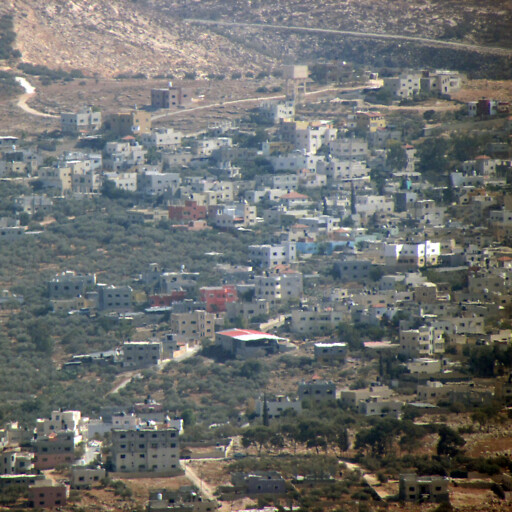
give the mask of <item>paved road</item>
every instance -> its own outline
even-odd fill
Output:
[[[25,89],[25,93],[18,97],[17,106],[26,112],[26,113],[40,117],[53,118],[57,118],[57,115],[50,114],[38,111],[28,106],[27,102],[35,94],[36,90],[25,78],[21,77],[16,77],[16,81]]]
[[[226,26],[244,27],[260,29],[286,30],[295,31],[330,34],[362,38],[395,40],[419,43],[428,46],[432,46],[445,47],[455,49],[489,53],[499,55],[512,55],[512,49],[508,48],[494,47],[456,42],[433,39],[416,36],[410,36],[384,33],[380,33],[353,31],[308,27],[304,26],[292,26],[276,24],[233,22],[220,21],[190,18],[185,18],[183,21],[191,23]]]
[[[219,107],[246,103],[250,103],[271,100],[278,100],[285,99],[285,94],[269,96],[263,96],[232,100],[203,105],[191,108],[187,108],[174,111],[160,113],[151,117],[152,121],[163,118],[176,116],[185,113]],[[326,92],[337,91],[350,91],[361,90],[367,87],[366,85],[362,86],[342,88],[338,87],[331,87],[309,92],[306,93],[306,96],[310,96]]]
[[[169,117],[173,117],[191,112],[224,106],[238,104],[259,102],[269,100],[278,100],[285,99],[285,95],[276,95],[274,96],[266,96],[256,97],[220,102],[172,111],[167,111],[156,114],[151,117],[151,121]],[[434,105],[412,105],[406,106],[373,104],[367,104],[373,108],[383,108],[391,110],[420,111],[431,110],[454,110],[460,107],[452,104]],[[335,92],[340,93],[367,89],[372,87],[371,83],[365,85],[350,87],[331,87],[305,93],[307,97],[326,92]],[[196,132],[198,134],[203,132]]]

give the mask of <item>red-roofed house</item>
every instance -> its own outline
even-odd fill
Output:
[[[480,176],[486,176],[495,174],[496,170],[496,161],[488,156],[486,155],[478,155],[474,160],[470,160],[463,163],[463,171],[470,174],[474,173]]]
[[[301,194],[295,191],[290,192],[280,196],[279,201],[280,203],[285,205],[289,208],[305,206],[309,204],[310,200],[307,195]]]
[[[357,128],[373,133],[380,129],[386,128],[386,121],[384,117],[381,113],[377,112],[356,112],[356,120]]]

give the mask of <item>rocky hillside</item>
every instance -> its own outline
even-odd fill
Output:
[[[256,70],[271,63],[268,59],[232,43],[221,36],[205,31],[199,27],[190,27],[182,24],[169,15],[161,16],[157,10],[146,8],[134,0],[3,0],[0,4],[0,13],[9,12],[14,14],[17,37],[16,46],[21,52],[23,62],[45,65],[51,68],[78,69],[89,75],[114,76],[118,74],[132,74],[143,73],[152,75],[169,74],[180,76],[193,70],[202,73],[225,73],[238,68],[252,68]]]
[[[0,13],[14,13],[17,36],[16,44],[25,62],[45,65],[51,68],[79,69],[88,75],[114,76],[121,74],[173,75],[180,77],[191,70],[203,75],[266,69],[283,61],[341,58],[372,65],[393,54],[388,65],[412,65],[422,58],[423,49],[406,54],[410,49],[387,43],[362,43],[356,39],[342,41],[338,38],[278,32],[198,25],[184,22],[184,17],[327,28],[410,35],[512,48],[512,0],[201,0],[1,0]],[[473,64],[469,56],[450,56],[443,55],[427,61],[422,65],[447,65],[465,58],[470,69]]]
[[[409,35],[472,43],[493,44],[507,48],[512,47],[512,2],[508,0],[249,0],[139,0],[148,5],[156,5],[162,12],[177,13],[185,17],[192,17],[231,21],[243,21],[358,31]]]

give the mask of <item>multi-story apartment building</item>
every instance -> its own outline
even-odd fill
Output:
[[[255,276],[254,280],[255,288],[255,299],[264,299],[273,305],[281,301],[282,296],[281,291],[281,276],[277,275],[264,275],[260,276]]]
[[[145,148],[132,138],[128,141],[122,142],[107,142],[105,149],[106,157],[104,161],[104,168],[108,170],[119,171],[125,171],[135,166],[144,164],[145,158],[147,152]]]
[[[381,113],[377,112],[356,112],[356,128],[372,133],[382,129],[386,128],[386,122],[385,118]]]
[[[182,204],[169,205],[169,219],[175,221],[185,221],[206,219],[208,214],[208,210],[207,206],[202,205],[198,205],[197,201],[187,200]]]
[[[231,321],[241,318],[250,323],[254,317],[267,317],[270,312],[270,302],[264,299],[255,299],[250,302],[243,302],[239,301],[226,304],[226,318]]]
[[[112,182],[117,189],[133,192],[137,192],[137,173],[133,172],[104,172],[104,179]]]
[[[423,242],[413,243],[389,243],[384,245],[384,257],[386,265],[407,265],[420,268],[431,265],[437,265],[440,255],[440,243],[427,240]]]
[[[253,226],[257,221],[257,207],[246,203],[238,203],[236,204],[228,204],[210,208],[210,215],[212,223],[218,228],[225,229],[233,229],[239,227],[244,227]]]
[[[238,298],[236,287],[235,285],[225,285],[221,286],[202,287],[199,291],[200,295],[200,300],[205,303],[207,312],[212,313],[224,312],[226,309],[226,304],[232,302],[236,302]]]
[[[196,272],[188,272],[184,271],[178,272],[164,272],[159,276],[157,288],[162,293],[169,293],[173,291],[177,291],[182,289],[188,292],[193,291],[196,287],[200,274]]]
[[[89,468],[82,466],[73,466],[71,472],[71,484],[72,488],[77,489],[86,489],[90,488],[95,484],[99,484],[102,479],[106,476],[106,472],[104,468],[99,467],[95,468]]]
[[[265,406],[267,410],[268,419],[276,419],[280,418],[284,411],[292,410],[298,413],[302,412],[302,403],[298,400],[291,400],[288,396],[278,395],[269,399],[261,397],[255,401],[255,411],[256,415],[262,417],[264,413]]]
[[[134,135],[139,135],[149,133],[151,130],[151,113],[143,110],[130,110],[132,111],[114,114],[109,118],[110,131],[115,135],[119,137]]]
[[[168,88],[151,89],[151,107],[157,109],[161,108],[166,109],[172,107],[186,106],[192,103],[193,92],[191,88],[185,87],[173,87],[171,83],[170,83]]]
[[[406,357],[411,358],[434,356],[443,354],[445,349],[445,343],[442,329],[429,326],[422,326],[417,329],[400,330],[400,346],[399,353]]]
[[[422,72],[420,80],[420,86],[422,91],[429,92],[435,92],[439,94],[449,94],[460,89],[461,85],[461,75],[455,71],[429,71],[427,70]]]
[[[217,137],[213,138],[196,139],[192,145],[192,151],[194,155],[201,157],[206,157],[211,156],[213,152],[222,148],[228,148],[232,147],[232,139],[229,137]]]
[[[40,167],[37,172],[39,180],[44,189],[50,189],[55,190],[55,194],[61,196],[70,192],[72,187],[72,171],[70,167]]]
[[[90,108],[88,108],[75,113],[61,113],[60,117],[61,119],[61,129],[63,133],[73,134],[84,133],[89,133],[97,131],[101,128],[102,120],[102,116],[100,111],[95,111]]]
[[[191,312],[175,313],[171,314],[170,328],[172,332],[177,334],[179,338],[188,341],[198,341],[205,338],[210,339],[215,339],[215,314],[200,310],[196,310]]]
[[[278,265],[295,263],[297,260],[296,244],[292,242],[286,242],[281,245],[253,245],[249,246],[249,259],[256,265],[263,268],[271,268]]]
[[[102,284],[97,284],[98,296],[98,308],[103,311],[108,310],[127,311],[132,308],[132,295],[133,291],[130,286],[118,286]]]
[[[33,460],[34,454],[27,451],[22,451],[19,447],[17,448],[6,449],[0,452],[0,475],[16,475],[30,473],[34,468]]]
[[[180,472],[179,449],[179,431],[175,428],[164,428],[149,427],[136,430],[112,430],[112,460],[115,472],[155,472],[176,473]]]
[[[309,310],[291,310],[291,323],[290,327],[293,333],[306,335],[311,334],[329,333],[341,322],[347,317],[343,312],[330,309],[325,309],[317,307],[314,307]]]
[[[295,103],[292,99],[287,101],[266,101],[262,102],[259,109],[262,116],[267,120],[275,124],[282,120],[293,120],[295,113]]]
[[[59,409],[52,412],[49,418],[45,418],[37,419],[36,424],[37,435],[48,436],[54,432],[70,431],[75,434],[75,443],[82,441],[82,432],[85,431],[86,423],[82,421],[81,411],[65,410]]]
[[[384,78],[384,89],[390,91],[395,96],[401,98],[410,98],[419,93],[421,88],[421,75],[418,73],[412,73],[408,74],[404,74],[398,77],[388,77]]]
[[[156,128],[147,133],[146,133],[141,136],[142,144],[147,147],[152,147],[160,150],[177,148],[181,144],[182,136],[183,136],[182,132],[176,131],[172,128]]]
[[[74,461],[75,439],[75,432],[69,431],[61,431],[52,433],[47,436],[39,436],[33,442],[33,446],[35,455],[34,462],[34,466],[36,470],[41,470],[53,468],[61,464],[70,464]]]
[[[325,175],[329,185],[336,185],[345,182],[352,182],[356,180],[370,181],[370,170],[364,162],[355,160],[341,160],[337,158],[332,158],[327,162],[319,162],[318,167],[318,172]]]
[[[330,142],[329,143],[329,151],[332,156],[342,161],[361,160],[365,160],[368,155],[368,144],[366,140],[358,138],[344,138],[342,139],[336,139]]]
[[[63,299],[76,297],[84,294],[87,289],[92,288],[96,285],[96,274],[85,274],[87,275],[78,274],[73,271],[66,271],[56,275],[51,281],[47,282],[48,292],[50,299]]]
[[[50,479],[40,479],[42,480],[37,480],[28,488],[28,502],[30,507],[38,509],[61,507],[66,505],[69,494],[69,487],[65,484],[56,482]]]
[[[181,183],[181,178],[179,173],[166,173],[150,170],[148,170],[138,174],[138,178],[137,189],[144,194],[152,196],[161,195],[167,193],[175,193]]]
[[[153,341],[132,341],[132,342],[123,342],[123,367],[130,368],[142,368],[157,365],[162,361],[163,355],[163,346],[161,342]]]
[[[337,130],[330,122],[324,121],[309,122],[307,121],[292,121],[290,122],[282,122],[279,128],[279,132],[280,136],[283,141],[292,143],[296,149],[300,150],[308,154],[314,155],[321,146],[335,140],[337,135]]]
[[[298,387],[299,400],[302,401],[306,400],[310,402],[310,404],[318,404],[327,401],[336,401],[336,384],[330,381],[318,380],[312,380],[308,382],[301,382]]]

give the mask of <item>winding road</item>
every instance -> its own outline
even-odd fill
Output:
[[[182,21],[199,24],[253,28],[266,30],[270,29],[277,30],[284,30],[347,36],[362,38],[375,39],[394,40],[418,43],[428,46],[433,46],[478,52],[488,53],[498,55],[512,56],[512,49],[449,41],[428,38],[417,36],[411,36],[392,34],[331,29],[300,26],[292,26],[276,24],[237,22],[232,22],[200,19],[194,18],[186,18]]]
[[[17,106],[29,114],[41,117],[50,118],[57,118],[59,116],[42,112],[41,112],[30,107],[27,103],[30,98],[35,94],[36,90],[24,77],[16,77],[16,81],[22,86],[25,91],[25,93],[18,97]]]
[[[206,105],[203,105],[191,108],[186,108],[174,111],[160,113],[151,117],[152,121],[168,117],[173,117],[181,114],[195,111],[227,106],[240,104],[257,102],[269,100],[280,100],[285,98],[284,94],[279,95],[254,97],[235,100],[224,101]],[[356,87],[349,87],[345,88],[335,87],[331,87],[305,93],[307,97],[318,94],[325,93],[323,92],[362,90],[368,86],[358,86]]]

